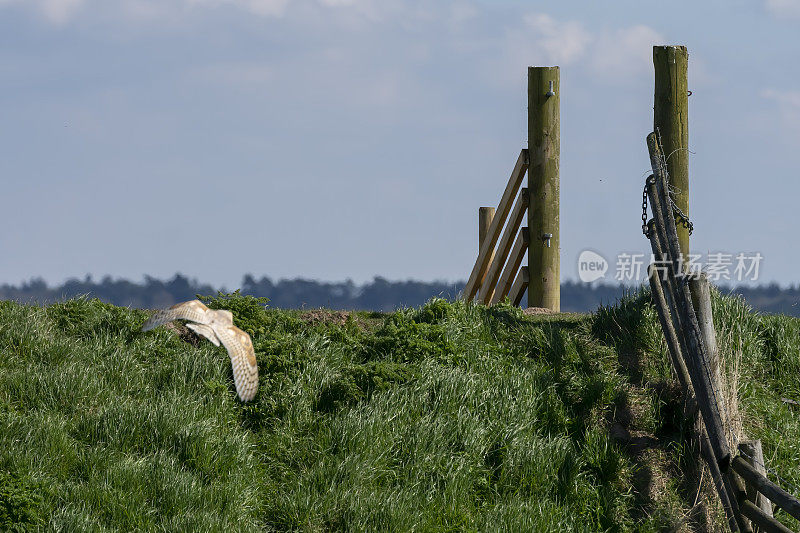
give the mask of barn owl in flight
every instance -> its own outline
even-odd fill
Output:
[[[142,331],[147,331],[164,324],[180,319],[190,321],[185,325],[198,334],[208,339],[216,346],[224,345],[230,357],[233,370],[234,383],[240,399],[244,402],[248,402],[254,398],[258,385],[258,370],[253,346],[250,336],[244,331],[233,325],[233,316],[231,312],[226,310],[214,310],[210,309],[198,300],[192,300],[174,305],[168,309],[157,311],[143,324]]]

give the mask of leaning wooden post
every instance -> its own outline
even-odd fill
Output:
[[[796,533],[772,517],[768,516],[750,501],[745,499],[740,506],[742,515],[751,521],[751,523],[758,528],[757,533]]]
[[[727,472],[731,459],[730,450],[723,428],[717,398],[706,368],[707,364],[703,337],[691,299],[691,295],[687,280],[687,276],[683,274],[680,259],[681,255],[675,221],[668,211],[669,201],[663,156],[655,132],[646,136],[653,172],[656,178],[652,183],[648,182],[648,194],[656,223],[664,229],[666,240],[663,244],[670,260],[667,270],[671,286],[674,290],[673,299],[679,318],[678,322],[683,330],[688,359],[687,364],[693,387],[713,450],[721,472]]]
[[[684,360],[684,356],[681,350],[681,343],[669,315],[669,309],[660,280],[661,275],[658,270],[653,264],[648,269],[648,274],[652,297],[662,328],[672,362],[683,391],[687,396],[691,394],[691,380]]]
[[[732,532],[753,533],[751,528],[742,518],[739,505],[736,499],[736,492],[730,483],[731,478],[722,474],[711,444],[706,431],[703,430],[698,434],[700,442],[700,451],[709,469],[713,482],[725,511],[729,526]]]
[[[691,390],[691,383],[689,374],[684,362],[684,357],[681,350],[682,343],[670,319],[670,311],[664,295],[661,276],[656,265],[650,265],[648,272],[653,299],[662,327],[673,363],[683,390],[687,399],[687,412],[697,420],[697,404]],[[730,498],[712,448],[706,432],[701,427],[698,433],[701,453],[707,464],[727,518],[729,526],[734,533],[740,531],[737,518],[738,514],[738,506],[736,501]],[[660,259],[662,255],[654,224],[652,220],[649,225],[651,233],[651,241],[656,258]]]
[[[709,380],[719,404],[719,411],[722,427],[728,427],[727,399],[723,394],[719,352],[716,337],[711,302],[710,284],[707,277],[703,272],[698,275],[691,275],[689,282],[692,304],[694,308],[704,345],[707,365],[710,376]],[[734,482],[735,474],[730,470],[726,474],[728,486],[733,490],[731,499],[736,500]],[[741,513],[737,511],[736,516],[739,527],[745,533],[753,530],[742,518]]]
[[[730,496],[732,501],[736,501],[737,507],[736,519],[739,529],[744,533],[754,533],[750,522],[747,518],[742,505],[747,503],[745,496],[745,487],[741,478],[737,476],[734,472],[729,470],[724,477],[724,481],[727,492]]]
[[[702,273],[691,277],[689,283],[692,301],[703,338],[708,366],[711,376],[711,383],[715,390],[718,399],[723,426],[727,426],[728,422],[726,399],[723,394],[719,352],[717,344],[711,303],[710,284],[706,275]]]
[[[495,214],[495,207],[479,207],[479,241],[478,252],[480,252],[487,235]],[[483,278],[479,281],[483,284]],[[492,258],[493,260],[493,253]]]
[[[667,168],[670,186],[673,191],[673,197],[678,208],[688,217],[689,213],[688,134],[688,83],[687,78],[688,52],[685,46],[653,46],[653,59],[655,70],[654,115],[654,130],[658,136],[663,153],[667,160]],[[685,266],[689,253],[689,233],[686,227],[678,225],[679,243]]]
[[[480,251],[495,213],[495,207],[479,207],[479,246],[478,251]]]
[[[560,153],[560,67],[528,67],[528,150],[529,158],[528,181],[529,198],[528,221],[529,232],[528,269],[529,274],[528,307],[542,307],[560,312],[560,223],[559,219],[560,205],[560,179],[559,175]]]

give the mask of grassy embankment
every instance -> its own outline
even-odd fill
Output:
[[[148,313],[81,299],[42,308],[0,302],[0,528],[42,527],[55,530],[367,530],[652,531],[709,527],[707,521],[719,518],[709,491],[697,493],[698,472],[656,317],[645,292],[591,315],[526,316],[512,307],[487,308],[434,300],[423,308],[385,315],[267,310],[253,298],[212,298],[208,305],[232,309],[237,324],[253,336],[261,374],[260,392],[252,404],[240,404],[234,394],[225,351],[163,328],[143,334],[138,331]],[[727,373],[738,392],[744,434],[762,439],[768,463],[795,485],[800,485],[800,412],[779,398],[800,399],[800,319],[754,315],[739,300],[715,296],[715,312]]]

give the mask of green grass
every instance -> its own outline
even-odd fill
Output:
[[[270,310],[258,299],[238,296],[209,298],[210,307],[232,309],[237,324],[253,336],[262,381],[255,401],[244,405],[235,398],[226,352],[203,341],[195,347],[164,327],[143,334],[138,330],[148,314],[91,300],[74,300],[44,308],[0,302],[0,529],[216,531],[496,531],[655,531],[706,527],[694,504],[696,467],[661,334],[646,293],[638,293],[592,315],[526,316],[508,305],[491,308],[434,300],[422,308],[387,314],[354,313],[341,320],[312,320],[301,312]],[[800,485],[800,416],[779,398],[799,399],[800,320],[753,315],[740,301],[716,296],[714,305],[727,369],[737,373],[745,432],[763,440],[768,464]]]

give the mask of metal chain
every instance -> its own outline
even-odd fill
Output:
[[[651,239],[650,231],[648,226],[647,207],[648,203],[647,188],[650,178],[647,179],[643,192],[642,199],[642,231],[646,238]]]
[[[672,198],[670,194],[670,202],[673,209],[673,214],[675,218],[676,222],[680,223],[683,227],[688,229],[688,234],[691,235],[694,227],[693,224],[677,205]]]
[[[690,220],[677,205],[673,199],[671,194],[668,194],[669,200],[673,211],[673,215],[677,223],[681,225],[688,230],[689,235],[693,234],[694,225]],[[650,174],[645,183],[642,198],[642,232],[649,240],[650,236],[650,232],[648,228],[647,207],[648,203],[647,188],[650,183],[655,180],[654,176]]]

